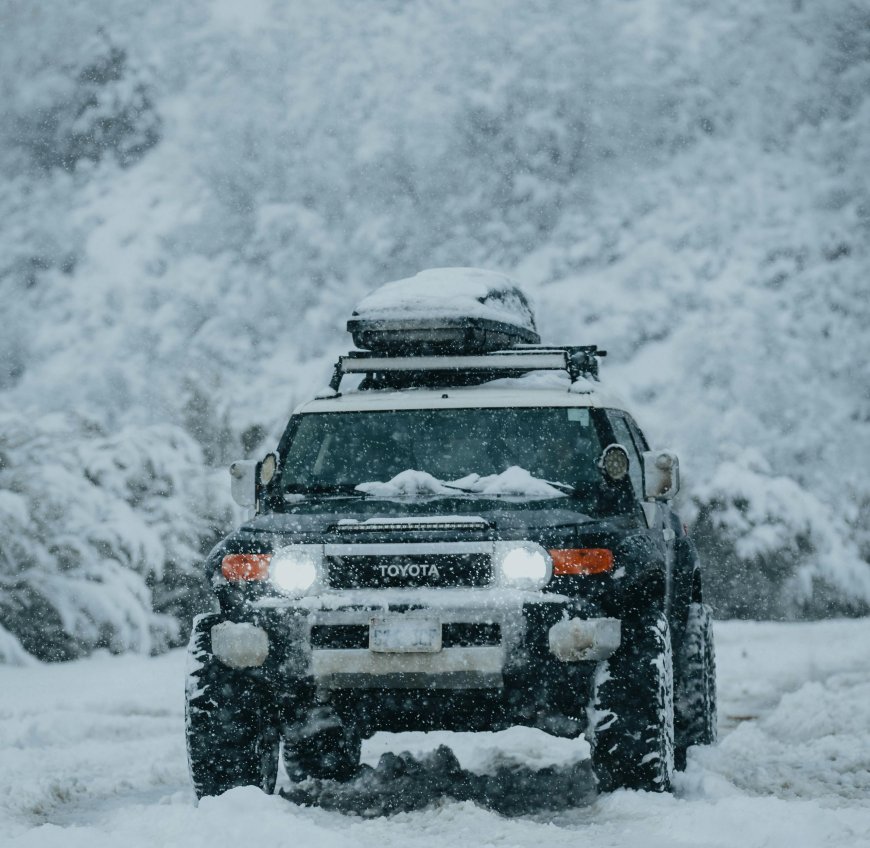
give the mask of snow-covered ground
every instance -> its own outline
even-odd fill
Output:
[[[320,846],[492,845],[694,846],[789,846],[870,846],[870,619],[794,624],[731,622],[717,624],[721,742],[713,749],[691,751],[688,771],[679,777],[673,797],[625,791],[602,797],[589,793],[577,807],[511,818],[474,804],[435,797],[422,811],[372,819],[299,806],[253,789],[239,789],[196,805],[186,772],[183,736],[183,653],[179,651],[157,658],[99,656],[69,664],[0,668],[0,845],[129,848],[164,846]],[[382,734],[365,744],[364,761],[374,765],[385,750],[425,753],[446,742],[469,772],[483,773],[512,762],[531,770],[553,765],[555,775],[586,773],[575,766],[588,754],[585,743],[552,739],[537,731],[517,729],[498,734]]]

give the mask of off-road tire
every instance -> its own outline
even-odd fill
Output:
[[[715,654],[711,611],[709,606],[694,602],[689,605],[686,630],[676,663],[675,676],[675,755],[676,767],[681,770],[685,768],[688,746],[713,744],[717,738],[717,704]]]
[[[285,728],[283,753],[285,769],[291,781],[299,781],[309,777],[342,781],[351,779],[358,772],[361,749],[361,738],[354,728],[342,723],[332,711],[325,707],[315,707],[305,712],[296,723]]]
[[[189,771],[197,797],[217,795],[237,786],[255,785],[267,793],[273,793],[277,776],[280,740],[275,718],[261,682],[250,672],[229,669],[211,654],[211,627],[220,621],[220,615],[210,614],[195,618],[189,647],[186,693],[186,736]]]
[[[664,613],[655,612],[636,622],[623,622],[622,645],[612,657],[599,665],[595,676],[588,723],[593,766],[601,792],[624,788],[661,792],[670,791],[674,765],[673,663],[669,625]]]

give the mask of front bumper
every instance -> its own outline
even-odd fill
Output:
[[[368,650],[348,649],[312,650],[311,675],[319,689],[365,688],[372,689],[484,689],[503,687],[504,653],[502,647],[460,647],[443,649],[436,653],[375,653]]]
[[[229,634],[226,623],[219,624],[222,645],[234,645],[238,651],[232,657],[216,654],[221,661],[235,668],[244,667],[246,655],[254,659],[274,683],[304,682],[323,694],[337,690],[501,690],[515,685],[518,679],[534,680],[535,675],[559,676],[580,664],[592,664],[608,657],[620,644],[619,622],[596,614],[572,598],[542,593],[483,589],[464,589],[460,591],[435,590],[406,592],[345,592],[298,600],[264,599],[250,608],[250,616],[234,624]],[[369,628],[374,617],[421,617],[439,623],[444,643],[426,652],[372,650],[369,645]],[[261,652],[250,649],[268,639],[268,658],[264,663]]]

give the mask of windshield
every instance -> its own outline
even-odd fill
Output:
[[[597,497],[601,479],[596,463],[602,447],[588,408],[477,408],[473,409],[413,410],[307,414],[300,417],[282,464],[281,483],[284,493],[325,492],[351,492],[374,497],[504,497],[518,499],[580,498],[591,501]]]

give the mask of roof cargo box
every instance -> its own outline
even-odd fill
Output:
[[[385,284],[364,298],[354,311],[346,326],[357,347],[387,354],[483,353],[516,345],[541,343],[533,313],[527,298],[515,281],[501,273],[472,268],[443,268],[423,271],[413,277]]]

